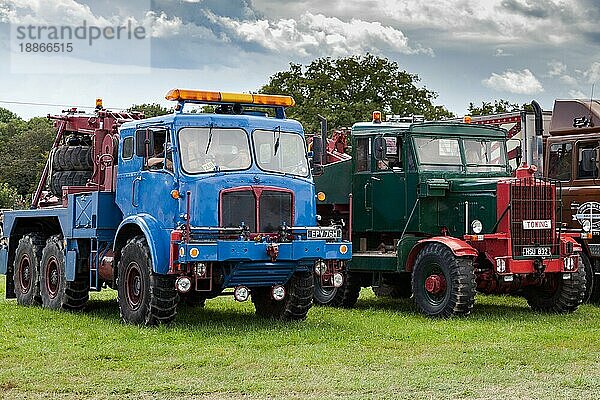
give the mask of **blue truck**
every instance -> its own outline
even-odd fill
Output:
[[[0,273],[6,275],[6,296],[23,305],[39,305],[52,309],[78,310],[84,308],[90,292],[108,288],[117,289],[121,319],[126,323],[152,325],[172,322],[179,303],[203,304],[206,299],[231,293],[237,301],[253,300],[257,315],[284,320],[303,320],[312,305],[315,268],[332,288],[343,285],[343,275],[326,267],[332,259],[343,262],[352,256],[351,244],[341,240],[341,226],[319,227],[312,173],[311,153],[307,151],[301,123],[285,118],[285,108],[295,105],[293,97],[174,89],[165,96],[176,103],[173,114],[144,119],[137,113],[114,112],[104,109],[99,98],[95,113],[87,115],[73,108],[54,118],[57,136],[30,209],[4,212],[0,248]],[[198,103],[212,108],[211,113],[193,112]]]

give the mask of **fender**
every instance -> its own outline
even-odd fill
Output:
[[[167,274],[169,267],[169,250],[170,238],[169,231],[159,222],[152,216],[148,214],[141,214],[128,217],[122,221],[117,229],[113,246],[113,251],[117,254],[119,239],[123,232],[133,225],[138,227],[142,232],[146,238],[148,244],[152,262],[153,271],[160,274]]]
[[[466,242],[458,238],[447,236],[438,236],[424,239],[417,242],[410,252],[407,258],[405,269],[408,272],[412,272],[416,258],[421,249],[429,243],[441,243],[450,249],[456,257],[477,257],[478,251]]]

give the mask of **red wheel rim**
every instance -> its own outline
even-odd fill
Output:
[[[31,285],[31,263],[28,255],[22,255],[19,265],[19,280],[21,292],[25,294],[29,292]]]
[[[139,265],[135,262],[131,262],[127,268],[126,278],[125,276],[126,299],[129,305],[132,310],[137,310],[140,306],[142,298],[143,286],[141,272]]]
[[[446,281],[443,275],[436,274],[432,274],[426,278],[425,285],[425,289],[430,293],[434,295],[438,295],[444,292],[446,288]]]
[[[60,285],[60,270],[57,261],[55,257],[51,257],[48,261],[46,267],[45,282],[45,286],[47,291],[50,298],[55,298],[58,293]]]

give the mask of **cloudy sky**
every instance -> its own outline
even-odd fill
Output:
[[[368,0],[137,0],[125,2],[105,0],[0,0],[0,101],[92,105],[95,97],[102,97],[108,107],[126,107],[134,103],[159,102],[168,105],[163,96],[170,88],[179,87],[234,91],[256,91],[273,73],[287,68],[290,62],[305,64],[320,56],[341,57],[369,52],[396,60],[401,68],[419,75],[423,85],[439,94],[436,102],[463,116],[469,103],[501,98],[520,103],[538,100],[545,109],[551,109],[554,98],[589,97],[593,83],[600,79],[600,0],[588,0]],[[98,26],[120,26],[130,21],[148,28],[148,52],[139,42],[129,55],[102,45],[57,62],[49,57],[19,64],[11,49],[15,27],[23,24],[79,26],[83,21]],[[60,111],[60,107],[0,104],[26,117]]]

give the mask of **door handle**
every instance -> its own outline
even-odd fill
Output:
[[[143,177],[139,176],[132,181],[132,198],[131,202],[133,207],[138,207],[138,203],[137,205],[135,201],[136,193],[136,183],[141,181]]]
[[[365,209],[369,209],[371,208],[367,201],[368,197],[368,190],[371,185],[370,181],[367,181],[364,186],[364,207]]]

